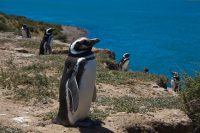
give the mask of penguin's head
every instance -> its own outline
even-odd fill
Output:
[[[122,56],[125,58],[129,58],[130,56],[130,54],[128,53],[126,53]]]
[[[52,28],[48,28],[47,30],[46,28],[46,34],[49,34],[47,35],[52,34],[52,32],[56,29]]]
[[[82,37],[73,42],[70,46],[70,50],[71,54],[76,55],[86,53],[91,52],[93,46],[101,40],[97,39],[99,38],[89,39],[85,37]]]
[[[172,75],[175,77],[179,76],[178,72],[172,72]]]
[[[27,28],[29,27],[25,24],[23,24],[22,26],[23,28]]]

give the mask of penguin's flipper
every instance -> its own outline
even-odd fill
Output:
[[[70,102],[69,101],[70,105],[70,108],[72,112],[76,112],[77,108],[78,110],[79,100],[79,89],[75,76],[72,76],[68,81],[68,88],[67,86]]]
[[[93,97],[92,98],[92,102],[95,102],[97,95],[96,84],[94,87]]]

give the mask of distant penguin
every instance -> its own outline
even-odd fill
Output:
[[[21,28],[22,39],[23,38],[31,38],[30,30],[28,26],[25,24],[23,24]]]
[[[58,114],[56,118],[53,122],[59,124],[61,124],[67,126],[85,126],[92,123],[90,120],[90,122],[86,121],[91,105],[91,102],[95,100],[96,98],[96,89],[95,85],[96,75],[96,61],[95,56],[92,51],[91,52],[93,46],[100,41],[100,40],[96,38],[94,39],[90,39],[83,37],[82,37],[73,42],[70,46],[69,51],[68,57],[65,62],[64,72],[63,73],[60,85],[59,94],[59,103],[60,101]]]
[[[129,60],[130,54],[128,53],[126,53],[122,56],[124,57],[120,60],[119,65],[119,69],[123,71],[128,71],[129,67]]]
[[[56,29],[52,28],[49,28],[45,30],[43,38],[40,45],[40,49],[39,54],[43,54],[41,55],[47,54],[51,54],[52,50],[53,38],[53,31]]]
[[[149,71],[150,70],[146,67],[144,67],[144,73],[148,73]]]
[[[171,82],[171,86],[173,91],[178,92],[179,90],[179,85],[180,77],[178,73],[176,72],[172,72],[173,78],[172,76]]]

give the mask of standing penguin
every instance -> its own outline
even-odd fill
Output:
[[[85,119],[87,118],[91,104],[91,102],[95,100],[96,96],[95,79],[96,81],[96,63],[95,56],[92,51],[91,52],[93,46],[100,41],[100,40],[96,38],[94,39],[90,39],[83,37],[78,39],[70,45],[68,57],[65,62],[64,72],[63,73],[60,85],[59,94],[59,103],[60,101],[58,114],[54,122],[54,123],[61,124],[67,126],[89,126],[91,125],[91,121],[86,121]]]
[[[128,53],[126,53],[122,56],[124,57],[120,60],[119,65],[119,69],[123,71],[128,71],[129,64],[129,60],[130,54]]]
[[[47,54],[51,54],[52,50],[53,36],[53,31],[56,29],[52,28],[49,28],[45,30],[44,36],[42,40],[40,45],[40,49],[39,54],[43,54],[41,55]]]
[[[178,92],[179,92],[179,85],[180,77],[178,73],[176,72],[172,72],[173,78],[172,76],[171,82],[171,86],[173,91]]]
[[[31,38],[30,30],[28,26],[25,24],[23,24],[21,30],[22,38]]]

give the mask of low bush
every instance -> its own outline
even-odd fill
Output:
[[[0,124],[0,133],[26,133],[26,132],[20,129],[6,126],[4,126]]]
[[[59,35],[55,36],[55,39],[59,40],[63,42],[67,42],[67,36],[64,34],[57,34]]]
[[[97,103],[99,105],[105,106],[112,107],[113,111],[116,112],[124,112],[131,113],[129,112],[136,113],[143,113],[148,112],[155,111],[159,109],[179,109],[184,110],[184,106],[182,101],[180,97],[167,97],[149,98],[141,98],[124,96],[124,97],[115,98],[103,97],[99,97]]]
[[[16,33],[17,34],[21,35],[21,31],[20,30],[22,25],[25,24],[30,28],[31,34],[35,35],[36,36],[43,36],[44,32],[47,28],[55,28],[56,30],[54,32],[55,38],[59,39],[64,42],[68,41],[67,40],[67,39],[62,31],[62,29],[61,25],[56,24],[52,24],[44,22],[40,22],[34,21],[22,16],[8,15],[5,14],[0,12],[0,31],[12,31]]]
[[[156,80],[157,85],[163,88],[167,89],[167,85],[168,81],[167,77],[163,75],[160,75],[157,81]]]
[[[0,31],[7,32],[7,31],[11,31],[11,29],[5,24],[1,22],[0,23]]]
[[[183,93],[182,91],[183,97],[183,98],[187,111],[188,115],[192,120],[193,121],[196,128],[195,130],[199,130],[196,132],[200,131],[200,73],[196,73],[195,77],[191,78],[192,77],[186,76],[184,78],[182,87]]]

